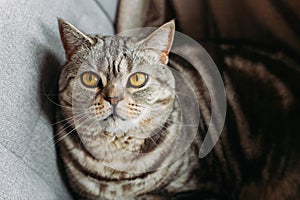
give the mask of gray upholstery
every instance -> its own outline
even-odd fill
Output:
[[[26,0],[1,0],[0,6],[0,89],[0,169],[0,199],[67,199],[71,198],[61,180],[57,166],[55,149],[52,138],[53,132],[51,124],[53,113],[53,104],[46,98],[46,94],[54,98],[56,94],[49,94],[57,75],[58,68],[64,63],[64,53],[59,38],[56,16],[67,20],[89,33],[113,34],[113,23],[117,4],[117,0]]]

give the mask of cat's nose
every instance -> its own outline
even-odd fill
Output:
[[[108,96],[104,98],[104,99],[110,103],[110,104],[114,106],[118,104],[119,101],[123,100],[123,97],[114,96],[110,97],[112,96]]]

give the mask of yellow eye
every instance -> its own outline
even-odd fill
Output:
[[[99,81],[101,81],[99,76],[96,73],[92,72],[85,72],[81,74],[81,80],[84,86],[91,88],[96,88],[98,84]]]
[[[148,75],[144,73],[140,72],[139,72],[132,74],[129,78],[129,80],[127,86],[128,87],[139,88],[144,86],[148,80]]]

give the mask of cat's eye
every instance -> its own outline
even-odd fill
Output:
[[[142,87],[147,83],[148,79],[148,75],[142,72],[137,72],[133,74],[129,77],[129,79],[127,85],[127,87],[140,88]]]
[[[97,87],[99,82],[101,82],[99,75],[95,74],[97,73],[91,72],[86,72],[82,73],[80,77],[81,77],[81,81],[83,84],[85,86],[89,88],[95,88]]]

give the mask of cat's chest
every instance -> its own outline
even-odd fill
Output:
[[[78,185],[85,190],[90,191],[91,194],[98,195],[108,199],[114,199],[118,197],[131,197],[141,194],[147,193],[158,190],[165,189],[170,192],[181,191],[187,186],[194,185],[190,179],[190,174],[193,168],[197,167],[196,161],[191,158],[189,150],[176,161],[167,167],[151,172],[144,174],[135,174],[117,171],[110,168],[104,165],[100,162],[87,155],[83,148],[79,145],[74,144],[71,137],[67,137],[60,146],[68,149],[70,155],[63,155],[66,164],[69,168],[73,168],[74,170],[69,171],[69,176],[78,181]],[[78,163],[81,167],[78,169],[75,168],[76,164],[73,163]]]
[[[103,195],[107,198],[125,197],[132,197],[138,194],[142,194],[160,190],[165,190],[171,193],[181,192],[186,191],[191,189],[196,189],[196,182],[191,175],[193,170],[197,164],[191,160],[189,153],[188,152],[179,159],[171,165],[165,168],[134,178],[130,180],[124,180],[113,182],[100,182],[99,185],[102,190]]]

